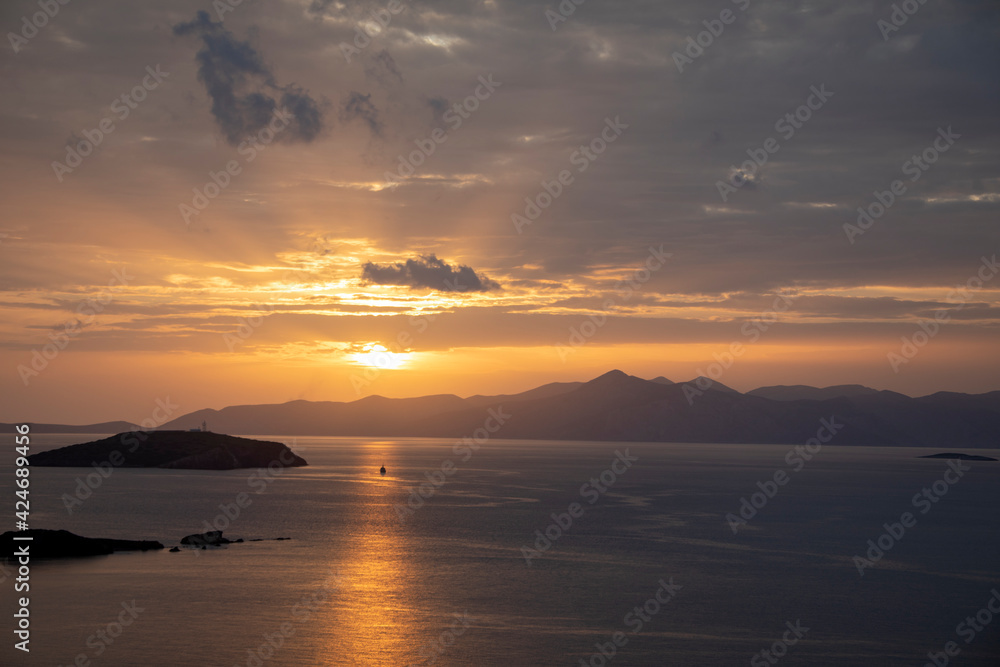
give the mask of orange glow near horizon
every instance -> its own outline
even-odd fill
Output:
[[[364,367],[385,370],[396,370],[406,365],[413,355],[407,352],[395,352],[381,344],[375,343],[364,344],[361,352],[355,352],[347,355],[353,362]]]
[[[587,381],[615,368],[648,379],[661,375],[678,382],[721,371],[716,380],[741,391],[774,384],[810,384],[821,386],[856,383],[920,396],[942,390],[981,392],[995,390],[993,376],[984,376],[974,385],[967,373],[967,358],[995,358],[995,346],[991,340],[951,342],[943,335],[895,374],[889,366],[885,354],[901,344],[890,337],[852,341],[761,341],[746,345],[743,354],[728,362],[731,341],[665,344],[601,344],[600,333],[580,347],[560,349],[552,345],[462,347],[397,354],[380,343],[353,348],[348,344],[323,343],[310,346],[261,346],[251,351],[218,352],[88,351],[60,354],[31,382],[30,391],[11,391],[6,421],[83,424],[119,420],[137,423],[149,417],[159,398],[180,405],[174,417],[200,409],[301,400],[350,402],[374,394],[397,398],[439,394],[471,395],[517,393],[551,382]],[[0,353],[0,360],[12,368],[24,361],[24,354]],[[36,403],[31,397],[44,395],[47,401]]]
[[[146,419],[156,399],[168,397],[182,405],[181,411],[296,400],[351,401],[375,394],[392,397],[518,393],[549,382],[586,381],[615,368],[645,378],[663,376],[678,382],[716,371],[717,381],[742,391],[773,384],[862,384],[918,396],[942,390],[977,392],[994,391],[1000,368],[990,319],[1000,304],[1000,291],[989,283],[969,294],[964,307],[953,311],[933,342],[896,374],[885,358],[940,307],[957,305],[948,301],[954,285],[926,286],[886,285],[791,287],[760,293],[726,292],[708,295],[666,285],[645,285],[624,297],[618,281],[635,269],[636,261],[596,262],[586,271],[553,282],[538,264],[480,269],[503,289],[449,292],[421,287],[370,284],[361,278],[365,261],[396,267],[400,254],[372,238],[320,236],[302,231],[294,237],[295,250],[251,252],[245,259],[202,258],[146,248],[120,263],[115,252],[96,253],[76,267],[73,255],[65,268],[92,276],[93,286],[50,288],[42,298],[33,290],[9,292],[0,331],[10,342],[0,353],[0,363],[13,371],[5,378],[7,402],[0,420],[88,424],[102,421]],[[758,336],[748,336],[741,325],[768,314],[779,293],[796,297]],[[70,341],[34,376],[35,353],[68,337]],[[441,240],[415,242],[409,256],[430,256]],[[449,253],[450,267],[487,261]],[[735,343],[745,347],[732,363],[724,362]],[[47,243],[28,245],[27,252],[53,250]],[[114,274],[124,270],[128,284],[114,284]],[[66,326],[79,321],[77,333],[65,336]],[[94,299],[107,302],[90,312]]]

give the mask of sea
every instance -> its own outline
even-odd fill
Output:
[[[303,468],[218,471],[134,469],[36,468],[30,469],[30,527],[70,530],[86,537],[157,540],[172,548],[186,535],[222,527],[227,538],[247,541],[218,548],[149,551],[30,564],[29,593],[15,593],[16,568],[3,566],[3,665],[88,666],[534,666],[863,666],[1000,666],[1000,462],[952,462],[918,457],[941,450],[874,447],[702,444],[413,439],[253,436],[286,443],[310,463]],[[10,528],[15,525],[14,437],[0,466]],[[30,653],[16,649],[15,599],[30,595]],[[97,435],[32,435],[32,452],[98,439]],[[1000,449],[969,452],[1000,458]]]

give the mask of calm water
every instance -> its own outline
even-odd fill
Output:
[[[943,477],[947,461],[915,459],[924,449],[826,447],[797,473],[784,461],[788,446],[628,444],[490,441],[464,463],[449,441],[423,439],[298,438],[294,446],[311,467],[284,471],[267,483],[252,472],[117,470],[70,516],[60,499],[87,470],[40,468],[32,470],[31,527],[68,529],[87,536],[159,540],[170,546],[214,519],[244,491],[251,501],[225,531],[228,538],[292,537],[290,541],[253,542],[205,552],[124,554],[65,562],[36,563],[31,572],[32,651],[29,656],[11,648],[12,577],[4,580],[5,641],[0,656],[3,665],[70,665],[80,653],[94,665],[557,665],[604,664],[592,654],[618,631],[627,640],[608,665],[744,665],[783,636],[787,621],[809,629],[780,659],[780,665],[924,665],[928,653],[956,640],[961,650],[951,665],[996,665],[1000,650],[1000,616],[965,643],[955,626],[984,607],[1000,580],[1000,463],[975,463],[925,515],[911,503],[912,496]],[[736,536],[723,518],[780,468],[791,478]],[[908,510],[918,521],[862,578],[851,559]],[[527,565],[521,550],[575,501],[585,510],[550,548]],[[404,523],[396,514],[413,487],[449,459],[458,469]],[[626,447],[637,460],[602,494],[580,486],[603,473]],[[114,623],[134,599],[135,620],[107,643],[94,634]],[[33,451],[89,440],[98,436],[35,436]],[[649,603],[642,617],[629,613],[655,596],[671,580],[681,587],[667,604]],[[11,459],[2,461],[2,489],[12,489]]]

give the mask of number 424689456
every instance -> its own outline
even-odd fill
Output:
[[[26,530],[29,511],[28,495],[29,491],[29,463],[27,459],[29,451],[30,439],[28,435],[29,426],[26,424],[17,426],[16,449],[17,457],[15,461],[16,486],[20,488],[14,492],[20,500],[16,501],[15,516],[19,520],[18,527]]]

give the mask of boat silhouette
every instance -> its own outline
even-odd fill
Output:
[[[380,469],[380,474],[384,476],[386,473],[386,469],[384,465],[382,465],[382,466]]]

